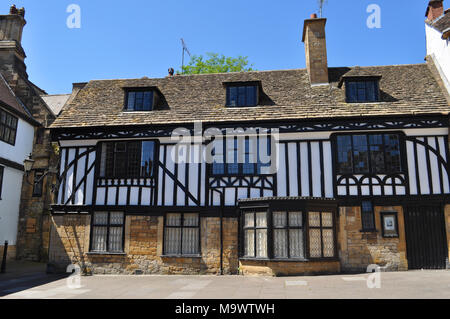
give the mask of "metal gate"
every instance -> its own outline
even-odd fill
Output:
[[[447,241],[446,236],[444,210],[441,205],[417,205],[408,207],[405,212],[405,224],[407,251],[407,256],[409,269],[445,269],[448,258]]]

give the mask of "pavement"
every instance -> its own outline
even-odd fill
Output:
[[[217,276],[137,275],[132,276],[118,275],[72,276],[65,278],[59,278],[55,275],[48,275],[41,273],[29,273],[19,278],[12,278],[0,277],[0,299],[317,299],[397,299],[401,298],[450,299],[450,270],[423,270],[421,271],[395,272],[385,272],[368,274],[348,275],[286,277]]]
[[[23,261],[8,261],[6,265],[6,273],[0,273],[0,298],[2,297],[16,292],[25,291],[32,288],[41,286],[61,279],[68,276],[64,274],[46,274],[46,263],[31,262]]]

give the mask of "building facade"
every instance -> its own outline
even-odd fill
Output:
[[[14,247],[10,246],[10,252],[19,259],[38,261],[47,259],[50,218],[50,205],[53,201],[52,185],[56,182],[56,175],[57,159],[52,146],[48,127],[58,115],[52,108],[52,99],[41,89],[29,80],[25,63],[26,55],[22,45],[22,35],[25,24],[25,8],[18,9],[12,5],[9,14],[0,16],[0,85],[4,85],[6,94],[11,97],[9,105],[18,105],[14,108],[22,112],[11,116],[18,116],[17,134],[15,143],[4,143],[0,141],[0,157],[15,162],[15,178],[20,179],[20,183],[10,178],[3,180],[3,195],[0,205],[6,205],[6,201],[13,204],[1,207],[0,214],[0,223],[4,222],[3,216],[15,216],[7,223],[3,224],[0,234],[1,246],[7,233]],[[25,158],[34,161],[30,171],[24,173],[24,162]],[[48,104],[43,98],[50,98]]]
[[[450,62],[448,58],[450,55],[450,9],[444,10],[444,5],[443,0],[439,0],[430,2],[426,12],[426,33],[427,53],[427,57],[432,60],[441,76],[447,90],[450,94]]]
[[[439,84],[441,80],[433,63],[398,66],[328,68],[325,30],[326,20],[314,16],[305,21],[302,40],[305,44],[307,69],[165,77],[161,79],[102,80],[76,84],[71,100],[51,126],[52,138],[59,144],[60,162],[58,193],[52,206],[52,224],[48,264],[55,270],[64,270],[70,264],[78,264],[85,273],[172,274],[202,274],[206,273],[283,275],[364,271],[370,264],[377,264],[386,270],[439,269],[447,268],[450,251],[449,106],[448,95]]]

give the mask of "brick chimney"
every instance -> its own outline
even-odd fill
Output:
[[[14,87],[18,75],[25,78],[28,78],[24,61],[26,56],[21,44],[23,29],[26,23],[24,16],[25,16],[25,8],[17,9],[14,4],[10,8],[9,14],[5,15],[0,15],[0,70],[11,86]]]
[[[313,14],[310,19],[304,21],[303,35],[302,40],[305,44],[306,65],[310,80],[312,86],[324,85],[328,85],[329,82],[328,73],[327,52],[326,43],[325,27],[327,19],[323,18],[317,18],[317,14]]]
[[[430,0],[425,15],[428,21],[433,21],[435,20],[444,14],[444,11],[443,0]]]

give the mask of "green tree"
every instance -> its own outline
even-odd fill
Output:
[[[248,59],[247,57],[239,56],[237,58],[229,57],[215,53],[208,53],[206,58],[202,55],[193,55],[190,60],[189,64],[182,67],[182,71],[177,73],[186,74],[195,74],[216,73],[239,72],[255,71],[252,67],[254,65],[249,65]]]

